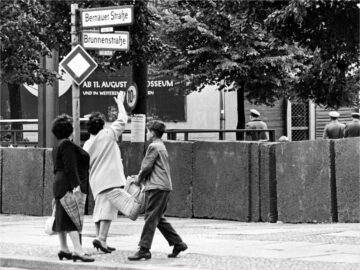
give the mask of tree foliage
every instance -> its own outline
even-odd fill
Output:
[[[1,81],[12,83],[12,82],[34,84],[51,82],[59,78],[55,72],[40,68],[39,56],[50,55],[51,49],[59,49],[61,59],[71,50],[70,15],[70,3],[78,3],[79,8],[86,8],[125,5],[130,5],[134,4],[135,19],[133,25],[125,27],[115,28],[115,30],[130,30],[131,45],[129,52],[117,52],[111,57],[98,57],[94,50],[90,53],[96,58],[99,66],[105,69],[117,69],[122,66],[145,61],[150,63],[157,59],[163,48],[161,41],[152,33],[153,22],[157,18],[148,10],[147,0],[141,1],[118,0],[98,1],[80,0],[76,1],[62,0],[55,0],[51,1],[41,0],[19,0],[13,1],[9,0],[1,1]]]
[[[35,84],[50,82],[59,77],[55,72],[41,68],[39,58],[45,55],[50,55],[52,49],[56,47],[62,40],[64,35],[61,31],[61,22],[54,24],[52,20],[52,16],[48,16],[48,11],[45,5],[39,1],[24,0],[10,1],[0,1],[1,19],[0,18],[1,27],[0,31],[1,63],[1,81],[14,84],[28,83],[29,84]]]
[[[319,0],[315,1],[305,0],[291,0],[289,4],[271,14],[266,22],[269,30],[276,36],[288,44],[292,44],[296,43],[310,50],[310,57],[305,58],[303,67],[297,71],[296,78],[293,89],[297,96],[303,99],[312,98],[316,103],[336,108],[345,105],[355,105],[358,100],[359,82],[359,32],[360,8],[357,6],[360,1],[331,1]]]
[[[225,88],[235,90],[243,90],[247,99],[254,103],[271,104],[280,97],[287,95],[287,87],[291,79],[290,72],[297,65],[296,54],[303,54],[302,50],[296,50],[296,46],[289,46],[281,42],[265,29],[264,19],[283,4],[282,2],[264,1],[178,1],[178,8],[169,8],[169,16],[177,18],[167,28],[165,34],[167,38],[175,48],[165,62],[165,67],[178,73],[188,75],[188,84],[190,91],[200,90],[207,84],[217,84],[220,90]],[[165,22],[171,19],[165,17]]]

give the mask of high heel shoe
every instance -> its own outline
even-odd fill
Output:
[[[104,247],[100,241],[96,239],[94,241],[93,239],[93,243],[92,241],[94,248],[96,248],[98,251],[99,249],[105,253],[111,253],[111,252],[108,248]]]
[[[87,254],[82,255],[76,254],[74,253],[72,256],[73,261],[76,262],[77,260],[81,260],[83,262],[93,262],[96,260],[89,255]]]
[[[59,260],[63,260],[63,258],[65,258],[69,260],[73,259],[72,258],[72,253],[68,253],[63,251],[59,251],[58,254]]]
[[[112,252],[116,250],[117,249],[109,246],[107,246],[107,249]]]

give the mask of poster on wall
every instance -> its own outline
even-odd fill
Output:
[[[186,99],[184,95],[174,90],[174,86],[182,87],[184,91],[185,86],[182,82],[175,78],[170,76],[153,76],[149,75],[148,82],[148,98],[147,113],[148,119],[159,119],[166,122],[185,122],[186,120],[185,101]]]
[[[81,118],[96,111],[103,113],[105,115],[106,121],[111,122],[115,121],[117,117],[117,106],[113,98],[118,95],[119,91],[126,91],[130,85],[131,81],[130,82],[131,77],[124,74],[111,75],[105,74],[101,72],[96,72],[88,78],[80,87],[80,112]]]
[[[117,115],[117,107],[113,98],[117,95],[119,91],[126,91],[132,83],[132,72],[131,68],[125,68],[110,74],[106,74],[97,70],[87,78],[80,87],[80,117],[82,118],[91,113],[97,111],[102,113],[106,116],[106,121],[111,122],[115,120]],[[168,122],[182,122],[186,121],[186,100],[185,96],[175,91],[173,87],[183,83],[177,79],[170,76],[156,76],[149,74],[148,81],[147,119],[159,119]],[[37,119],[38,85],[21,85],[21,92],[22,114],[24,119]],[[65,73],[62,80],[59,80],[59,114],[64,113],[72,115],[72,104],[71,77]],[[1,84],[0,103],[0,118],[5,119],[10,118],[10,109],[8,91],[6,84]]]
[[[104,114],[106,118],[106,121],[111,122],[115,120],[117,116],[117,107],[113,98],[117,95],[119,91],[125,91],[132,85],[131,76],[125,73],[123,74],[111,75],[95,72],[80,86],[80,108],[81,118],[91,113],[91,112],[98,111]],[[147,120],[155,119],[159,119],[166,122],[174,121],[175,122],[182,122],[186,121],[185,104],[185,96],[181,94],[178,94],[172,89],[177,82],[176,79],[170,76],[158,77],[153,77],[149,75],[148,83]]]
[[[145,142],[145,138],[146,134],[145,135],[146,125],[146,115],[144,114],[134,114],[131,118],[131,142]]]

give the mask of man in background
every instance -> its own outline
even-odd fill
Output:
[[[268,129],[267,124],[263,121],[260,118],[260,114],[257,110],[253,109],[251,109],[250,112],[250,120],[246,125],[246,129],[263,130],[264,130]],[[247,136],[247,138],[252,140],[253,141],[268,141],[269,139],[268,132],[250,132],[250,136]],[[249,132],[245,133],[248,134],[249,134]]]
[[[332,112],[329,112],[330,119],[330,123],[325,126],[323,135],[323,139],[337,139],[342,138],[344,137],[344,133],[345,125],[339,122],[338,119],[340,115],[339,113],[335,111],[330,111]]]
[[[352,114],[352,121],[346,124],[344,132],[344,137],[360,137],[360,114],[359,112],[355,112],[353,113]]]

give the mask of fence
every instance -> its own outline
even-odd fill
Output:
[[[218,133],[218,140],[224,140],[225,138],[224,133],[236,133],[240,135],[241,140],[247,140],[251,141],[251,138],[254,137],[259,138],[262,133],[269,133],[269,141],[274,142],[275,140],[275,130],[273,129],[260,130],[244,129],[176,129],[169,129],[165,132],[167,135],[167,140],[179,140],[178,134],[183,134],[184,141],[189,141],[189,134],[195,134],[204,133],[211,134]],[[31,146],[38,147],[38,141],[33,141],[25,140],[23,134],[26,133],[38,133],[38,129],[11,129],[10,126],[15,123],[23,125],[37,125],[38,121],[37,119],[23,119],[19,120],[0,120],[0,146],[6,147],[11,145],[15,147],[18,146]],[[80,139],[82,143],[88,139],[88,133],[83,125],[87,119],[80,119],[81,131]],[[131,134],[131,130],[125,130],[123,134]],[[22,136],[18,136],[18,134],[22,134]],[[22,140],[17,139],[22,137]]]

